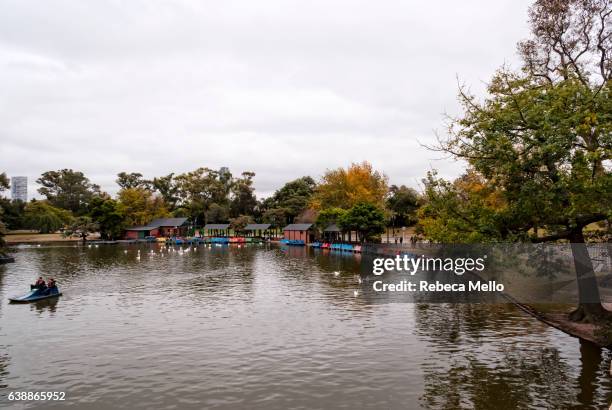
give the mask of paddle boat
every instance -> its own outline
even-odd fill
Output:
[[[57,286],[50,288],[46,288],[42,289],[31,285],[31,291],[23,296],[17,297],[9,298],[10,302],[15,303],[28,303],[35,302],[40,300],[58,297],[62,294]]]

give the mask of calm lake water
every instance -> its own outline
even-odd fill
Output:
[[[612,400],[612,379],[609,375],[611,352],[583,343],[532,319],[510,305],[381,303],[370,301],[364,291],[355,297],[359,274],[366,262],[353,255],[332,254],[301,248],[282,249],[276,246],[202,247],[188,253],[170,252],[161,257],[158,245],[81,247],[59,245],[17,248],[16,263],[0,266],[0,406],[11,408],[56,408],[101,409],[108,408],[313,409],[419,409],[607,408]],[[8,305],[7,297],[22,294],[39,273],[54,274],[64,294],[58,301],[27,305]],[[7,402],[7,394],[12,391],[65,391],[65,402]]]

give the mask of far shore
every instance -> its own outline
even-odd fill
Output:
[[[60,233],[55,233],[43,234],[35,232],[21,231],[14,232],[8,232],[4,238],[7,244],[33,243],[56,242],[77,242],[82,240],[76,237],[66,237]],[[99,234],[94,234],[87,238],[90,240],[94,240],[99,239]]]

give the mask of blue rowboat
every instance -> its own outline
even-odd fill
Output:
[[[53,287],[55,288],[37,289],[39,288],[33,289],[28,293],[24,295],[19,297],[9,298],[10,302],[15,303],[29,303],[45,299],[53,298],[58,297],[62,294],[57,286]]]

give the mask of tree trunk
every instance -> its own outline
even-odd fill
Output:
[[[610,317],[610,312],[606,311],[602,305],[598,285],[594,271],[593,265],[586,246],[581,228],[573,230],[569,237],[575,267],[579,296],[579,305],[577,309],[570,314],[570,320],[580,322],[595,323]]]

